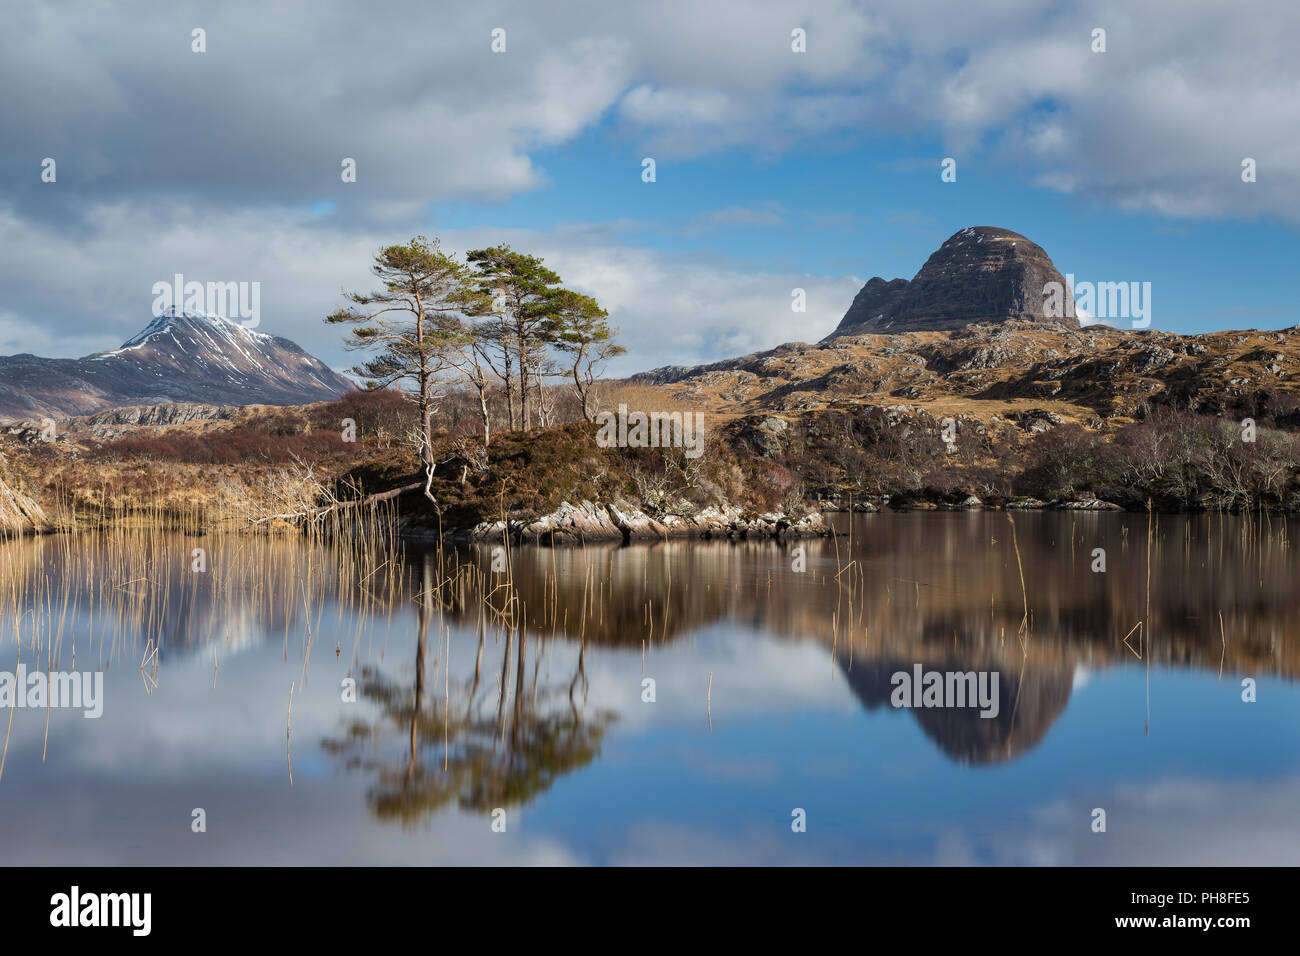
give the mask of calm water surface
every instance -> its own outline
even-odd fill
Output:
[[[89,720],[76,709],[1,709],[0,858],[11,864],[1300,864],[1300,564],[1282,520],[1093,514],[991,513],[918,513],[854,517],[851,541],[674,543],[512,551],[509,574],[492,574],[492,549],[341,558],[335,549],[303,541],[157,535],[139,540],[65,538],[0,542],[0,669],[104,670],[103,717]],[[894,708],[891,674],[924,670],[997,672],[999,715],[985,720],[972,708]],[[1093,808],[1106,810],[1106,833],[1092,832]],[[791,831],[794,809],[806,811],[806,833]],[[205,811],[207,832],[192,832],[194,809]],[[1105,549],[1106,572],[1093,572],[1095,548]],[[1255,681],[1255,702],[1243,702],[1243,678]],[[493,831],[495,809],[504,809],[505,832]],[[207,570],[192,571],[199,547]]]

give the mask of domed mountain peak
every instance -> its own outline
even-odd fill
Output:
[[[1070,329],[1079,328],[1077,318],[1048,315],[1045,303],[1049,297],[1043,292],[1048,283],[1058,282],[1063,290],[1066,282],[1042,247],[1018,233],[1001,227],[971,226],[954,233],[927,260],[913,280],[872,278],[859,292],[837,328],[827,339],[856,334],[956,330],[972,324],[1023,320]]]

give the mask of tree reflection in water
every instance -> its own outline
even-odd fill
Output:
[[[353,720],[340,738],[324,740],[323,747],[347,768],[376,775],[366,799],[375,818],[411,826],[453,802],[462,809],[485,813],[494,809],[522,805],[548,789],[561,776],[590,764],[599,752],[605,729],[616,715],[600,709],[586,714],[585,644],[581,649],[571,681],[540,684],[540,643],[510,614],[500,619],[505,625],[498,630],[480,616],[477,654],[472,679],[454,683],[442,655],[443,687],[425,680],[429,631],[436,618],[439,636],[451,637],[442,612],[457,616],[456,596],[433,586],[435,556],[424,555],[421,592],[416,595],[417,641],[414,682],[409,685],[366,666],[357,684],[360,698],[379,707],[378,718]],[[495,700],[483,672],[490,630],[501,655]]]

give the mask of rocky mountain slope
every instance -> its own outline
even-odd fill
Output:
[[[995,227],[968,227],[953,235],[934,252],[912,280],[872,278],[860,291],[836,329],[826,340],[861,333],[957,330],[974,323],[993,323],[1016,319],[1078,329],[1077,318],[1047,316],[1044,307],[1044,286],[1053,281],[1065,288],[1065,281],[1043,249],[1018,233]]]
[[[177,403],[294,405],[330,399],[351,390],[355,385],[287,339],[258,332],[222,317],[173,310],[154,319],[144,330],[117,349],[74,359],[47,359],[28,354],[0,357],[0,420],[82,415],[125,406]]]
[[[932,415],[1018,422],[1034,432],[1065,420],[1095,428],[1139,420],[1154,406],[1167,405],[1205,414],[1249,413],[1264,406],[1272,417],[1288,421],[1300,399],[1300,326],[1275,332],[1247,331],[1192,335],[1081,324],[1072,316],[1057,318],[1042,314],[1046,283],[1065,281],[1041,247],[1017,233],[994,227],[969,227],[948,238],[912,280],[872,278],[859,292],[837,329],[818,344],[789,343],[770,350],[696,367],[669,366],[631,376],[629,384],[659,391],[661,407],[690,408],[723,419],[782,414],[789,418],[835,406],[905,407]]]
[[[1071,420],[1097,428],[1111,421],[1131,421],[1152,405],[1168,404],[1212,415],[1235,411],[1256,401],[1300,397],[1300,326],[1278,331],[1247,331],[1186,335],[1150,330],[1132,331],[1097,325],[1072,331],[1020,319],[993,325],[972,325],[956,331],[841,336],[819,344],[794,343],[735,359],[692,368],[668,367],[634,376],[632,382],[661,387],[675,405],[688,405],[724,418],[771,413],[797,414],[841,403],[924,408],[935,415],[962,415],[986,420],[1038,410],[1043,420]]]

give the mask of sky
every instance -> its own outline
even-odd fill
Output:
[[[117,347],[149,323],[157,281],[259,282],[261,331],[288,337],[340,370],[359,360],[323,320],[347,291],[371,289],[370,263],[379,247],[426,234],[454,253],[502,242],[543,257],[568,285],[598,298],[628,351],[610,373],[711,361],[829,334],[867,278],[910,278],[946,237],[972,224],[1009,228],[1037,242],[1075,281],[1151,283],[1151,328],[1184,333],[1300,324],[1289,294],[1300,251],[1300,60],[1293,52],[1300,7],[1293,2],[991,0],[986,3],[674,0],[645,4],[499,2],[285,3],[6,3],[0,39],[0,260],[0,352],[72,357]],[[943,159],[956,160],[956,181],[941,181]],[[356,160],[356,182],[343,182],[343,159]],[[805,290],[806,312],[792,310],[793,289]],[[1255,182],[1243,182],[1244,159],[1254,159]],[[654,182],[643,180],[644,159],[654,159]]]

